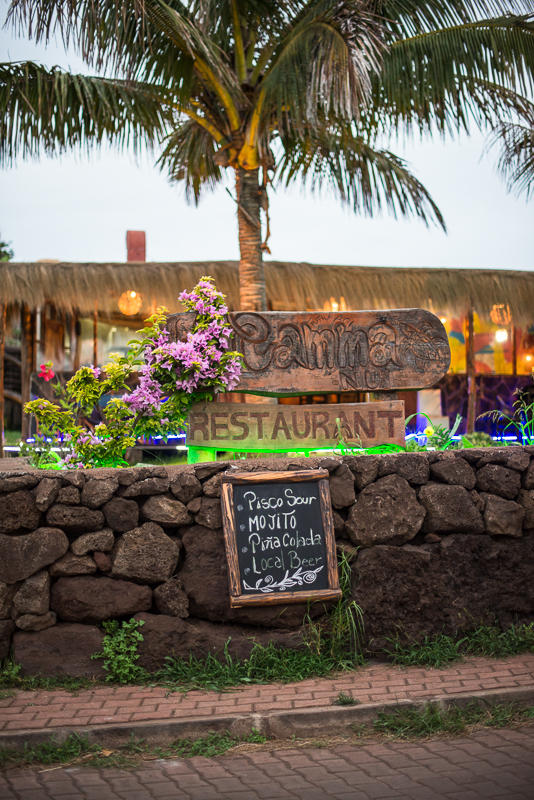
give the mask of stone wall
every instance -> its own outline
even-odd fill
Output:
[[[502,626],[534,619],[534,448],[512,447],[378,456],[327,458],[254,460],[175,467],[146,467],[117,470],[38,471],[28,468],[21,459],[13,460],[13,469],[0,471],[0,658],[7,655],[13,641],[15,657],[27,674],[103,675],[102,665],[89,656],[101,648],[103,620],[136,618],[145,621],[139,664],[150,670],[159,668],[168,654],[200,656],[221,651],[228,639],[230,652],[244,658],[250,651],[253,640],[288,647],[300,647],[307,604],[230,609],[220,507],[220,476],[226,470],[328,469],[338,549],[348,555],[353,569],[353,595],[364,613],[366,646],[369,651],[381,650],[388,636],[416,638],[442,631],[451,633],[498,620]],[[312,614],[321,615],[324,607],[315,603]]]

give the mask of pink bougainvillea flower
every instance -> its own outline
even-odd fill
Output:
[[[41,371],[38,376],[42,378],[47,382],[51,380],[55,375],[54,371],[52,369],[52,362],[47,362],[39,366]]]

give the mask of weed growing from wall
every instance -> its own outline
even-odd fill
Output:
[[[143,637],[138,629],[145,623],[132,619],[121,623],[116,620],[109,620],[103,623],[105,633],[102,652],[93,654],[92,659],[104,657],[104,668],[108,673],[106,681],[122,684],[126,684],[143,682],[149,677],[147,672],[135,663],[138,659],[137,648]]]

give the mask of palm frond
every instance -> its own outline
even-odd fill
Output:
[[[408,38],[423,33],[470,23],[483,19],[508,15],[522,15],[534,12],[534,0],[384,0],[377,3],[383,18],[384,25],[396,41],[402,38]]]
[[[484,86],[500,87],[506,90],[529,92],[534,82],[534,19],[510,16],[427,33],[392,44],[384,58],[380,76],[373,76],[373,107],[384,127],[409,129],[413,127],[426,130],[436,127],[442,131],[463,127],[468,129],[471,118],[479,124],[484,120]]]
[[[504,123],[496,131],[489,146],[502,145],[502,153],[497,166],[507,181],[508,189],[518,195],[525,193],[527,200],[534,194],[534,113],[529,124],[509,123]]]
[[[431,219],[446,228],[441,213],[425,188],[413,175],[404,161],[387,150],[375,149],[361,137],[354,136],[347,131],[319,130],[310,130],[307,137],[284,141],[284,154],[278,167],[277,178],[288,185],[300,177],[304,181],[308,180],[311,190],[320,189],[325,185],[333,187],[342,201],[351,205],[355,211],[372,216],[384,207],[395,216],[408,216],[414,214],[427,224]]]
[[[317,124],[319,115],[331,115],[347,119],[359,116],[360,108],[366,104],[370,89],[370,72],[378,69],[382,45],[378,20],[360,4],[333,0],[310,0],[285,30],[280,33],[264,77],[257,90],[255,109],[247,134],[248,147],[258,144],[261,152],[267,150],[270,134],[269,127],[277,127],[279,132],[294,130],[303,137],[308,126]]]
[[[168,172],[170,179],[174,181],[185,181],[186,197],[198,204],[202,189],[213,189],[220,181],[222,176],[220,168],[214,162],[215,149],[213,137],[196,122],[189,120],[180,125],[165,139],[165,148],[158,161],[160,168]]]
[[[167,126],[172,121],[166,99],[151,85],[70,74],[56,68],[49,69],[32,62],[0,64],[0,163],[9,163],[16,155],[35,156],[41,152],[56,153],[72,147],[89,148],[106,140],[123,147],[132,144],[136,147],[143,143],[151,145],[164,135]]]

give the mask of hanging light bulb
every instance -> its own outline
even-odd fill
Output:
[[[507,341],[508,337],[508,331],[505,329],[500,329],[496,331],[495,337],[496,341],[500,343]]]
[[[118,304],[120,310],[124,315],[131,316],[138,313],[142,306],[142,296],[134,291],[130,290],[122,293],[119,299]]]

